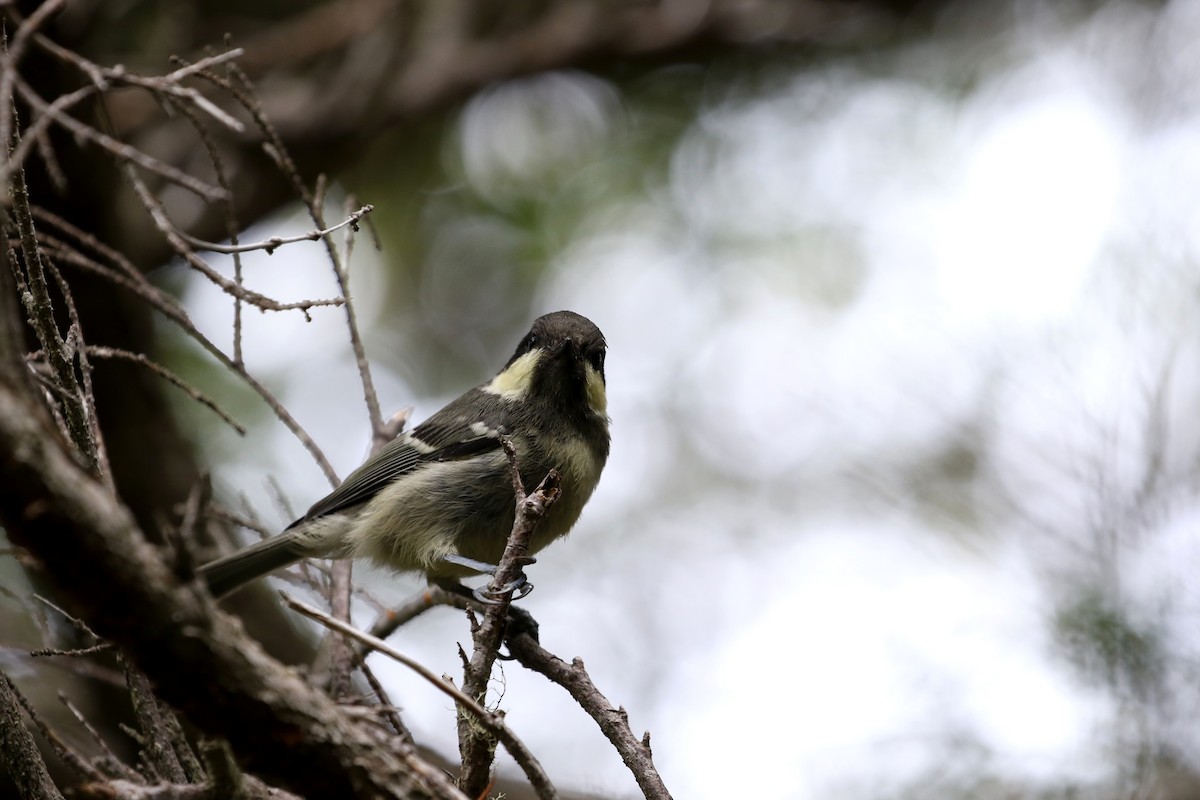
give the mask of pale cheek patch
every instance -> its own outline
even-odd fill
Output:
[[[597,414],[602,416],[606,414],[607,405],[606,392],[604,382],[597,371],[589,364],[585,364],[585,382],[587,401],[591,409]]]
[[[534,350],[521,356],[491,381],[483,387],[483,391],[508,399],[519,399],[526,395],[531,387],[535,368],[542,354],[542,350]]]

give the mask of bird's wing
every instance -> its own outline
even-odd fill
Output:
[[[469,415],[462,412],[470,406],[463,397],[453,402],[409,433],[402,433],[351,474],[331,493],[313,505],[303,517],[292,523],[290,527],[358,505],[370,499],[390,483],[428,463],[472,458],[499,449],[501,445],[498,436],[501,429],[483,423],[478,413]],[[489,410],[490,403],[484,402],[483,409]]]

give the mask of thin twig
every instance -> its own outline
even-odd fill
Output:
[[[653,764],[649,731],[640,740],[632,733],[625,708],[614,706],[597,688],[586,671],[582,660],[575,658],[570,665],[544,649],[529,634],[521,634],[506,640],[510,654],[525,667],[542,675],[564,688],[595,721],[629,768],[647,800],[670,800],[671,796]]]
[[[102,243],[92,240],[91,244],[121,267],[121,273],[108,269],[78,253],[58,253],[59,260],[70,263],[100,275],[126,289],[166,316],[217,360],[245,382],[267,405],[308,451],[333,485],[337,484],[336,472],[310,436],[272,393],[245,368],[244,364],[238,364],[197,328],[179,302],[151,284],[117,253],[106,248]]]
[[[343,699],[350,689],[354,660],[352,649],[344,637],[331,635],[328,640],[329,652],[329,674],[328,689],[330,696],[337,700]],[[330,567],[329,598],[330,612],[334,618],[346,623],[350,623],[353,560],[348,558],[335,560]]]
[[[280,596],[286,605],[307,617],[339,632],[409,667],[439,690],[451,698],[499,740],[525,773],[540,798],[558,798],[557,793],[538,761],[528,749],[505,724],[501,715],[488,711],[467,695],[414,659],[394,649],[384,642],[331,617],[318,609],[293,598],[281,591]]]
[[[15,116],[12,112],[12,94],[15,77],[18,73],[18,63],[22,56],[29,40],[44,23],[65,6],[65,0],[47,0],[26,19],[20,23],[11,41],[3,41],[3,56],[0,60],[0,146],[4,147],[6,152],[13,130],[9,127],[15,122]],[[7,183],[7,174],[0,183]]]
[[[400,627],[426,611],[440,605],[447,605],[465,610],[474,607],[466,597],[435,586],[430,586],[401,605],[388,610],[377,618],[369,631],[371,635],[381,639],[386,639]]]
[[[343,637],[330,635],[328,641],[329,693],[336,699],[342,697],[349,689],[356,655],[351,645]],[[330,568],[329,601],[331,614],[337,619],[349,624],[353,588],[352,577],[353,563],[351,559],[340,559],[334,561]],[[375,437],[368,458],[377,454],[384,444]],[[350,323],[353,338],[356,330],[351,314]],[[370,387],[369,373],[365,373],[366,386]],[[349,315],[350,306],[348,301],[347,306]]]
[[[8,173],[17,168],[23,166],[33,147],[42,147],[41,142],[45,141],[47,132],[51,125],[58,122],[60,115],[84,100],[97,94],[100,90],[95,86],[89,85],[59,96],[40,113],[36,114],[24,132],[22,140],[11,152],[0,173],[0,177],[7,178]]]
[[[38,33],[33,39],[41,49],[64,62],[71,63],[87,75],[98,90],[108,90],[108,84],[138,86],[155,93],[171,95],[196,106],[238,134],[244,131],[243,124],[215,105],[196,90],[189,87],[181,86],[180,82],[199,71],[212,68],[241,57],[245,51],[241,48],[234,48],[202,59],[195,63],[161,76],[143,76],[127,72],[123,67],[105,67],[89,60],[69,49],[61,46],[48,37]]]
[[[361,335],[356,312],[349,286],[348,260],[353,240],[348,237],[346,260],[341,259],[332,241],[326,241],[326,245],[338,284],[341,295],[346,298],[345,309],[347,326],[351,344],[363,389],[373,440],[378,444],[384,425],[377,393],[374,384]],[[310,211],[319,226],[323,223],[322,207],[314,202]],[[358,231],[357,221],[351,227],[352,231]],[[363,209],[373,208],[369,205]]]
[[[112,649],[111,643],[101,643],[90,647],[73,649],[45,648],[29,651],[30,657],[37,658],[52,656],[84,657],[108,651]]]
[[[472,699],[412,658],[392,648],[384,642],[354,628],[350,625],[334,618],[314,607],[296,599],[284,592],[279,592],[280,596],[284,603],[298,612],[342,634],[358,641],[398,661],[416,672],[441,691],[470,710],[486,725],[495,715],[480,706]]]
[[[126,688],[123,676],[113,670],[90,661],[76,658],[56,659],[52,658],[41,662],[40,666],[48,667],[120,690]],[[30,655],[27,647],[0,642],[0,655],[16,664]]]
[[[263,537],[269,536],[276,532],[274,528],[269,528],[258,520],[234,512],[221,506],[215,504],[208,509],[209,515],[215,519],[251,530]]]
[[[115,494],[116,488],[104,438],[100,427],[92,381],[92,369],[83,337],[82,324],[69,286],[60,271],[51,259],[47,259],[47,265],[58,286],[71,323],[71,330],[78,339],[78,346],[73,349],[77,355],[82,385],[82,397],[91,434],[91,439],[95,444],[99,476],[106,487]]]
[[[209,408],[240,435],[246,435],[246,429],[221,408],[216,402],[166,368],[142,354],[105,346],[90,345],[85,348],[88,355],[103,359],[121,359],[131,361],[149,370],[178,388],[195,401]]]
[[[120,777],[133,781],[140,781],[141,779],[137,772],[125,764],[111,749],[106,741],[90,723],[83,714],[70,700],[64,692],[60,690],[57,695],[59,699],[84,729],[98,749],[105,757],[103,762],[104,766],[108,767]]]
[[[187,103],[171,102],[171,107],[175,108],[189,120],[204,146],[218,183],[228,193],[228,197],[220,203],[226,227],[226,234],[232,245],[237,246],[239,242],[240,230],[233,201],[232,185],[227,173],[220,149],[203,120]],[[244,365],[242,341],[244,303],[240,296],[234,296],[233,341],[233,361],[240,366]],[[244,290],[243,262],[240,253],[233,253],[233,262],[234,284]],[[181,230],[180,235],[187,237],[187,233]]]
[[[294,304],[278,304],[256,293],[243,291],[239,293],[236,285],[218,275],[199,259],[179,237],[177,231],[167,217],[159,202],[132,169],[127,166],[126,174],[134,188],[177,253],[189,263],[208,275],[212,275],[222,287],[262,308],[256,300],[264,301],[274,306],[274,310],[285,310],[289,308],[299,308],[307,315],[307,309],[315,306],[341,303],[340,299],[329,301],[306,301]],[[277,416],[305,446],[333,486],[340,482],[332,465],[314,441],[280,402],[255,378],[242,366],[237,365],[214,345],[213,349],[220,359],[233,369],[264,398]]]
[[[101,474],[102,467],[87,416],[87,412],[79,381],[54,317],[53,303],[49,295],[45,266],[35,226],[23,169],[16,169],[11,173],[9,184],[14,219],[19,230],[27,291],[22,293],[22,299],[42,348],[53,371],[55,380],[63,390],[61,407],[66,420],[71,440],[86,460],[92,474]],[[7,153],[9,143],[0,143]]]
[[[391,702],[384,688],[363,658],[356,658],[357,666],[362,672],[369,685],[374,693],[379,704],[379,710],[389,722],[395,732],[410,744],[416,744],[412,734],[401,718],[398,711]]]
[[[39,114],[49,114],[59,124],[77,136],[91,142],[112,154],[120,161],[128,165],[136,165],[198,195],[208,201],[215,201],[224,197],[224,192],[171,165],[154,158],[87,125],[66,114],[56,111],[25,82],[17,78],[15,83],[18,94]]]
[[[373,205],[367,204],[348,215],[346,219],[333,226],[319,230],[313,230],[303,234],[287,237],[276,236],[256,243],[224,245],[202,240],[181,232],[180,236],[195,248],[223,254],[232,254],[263,250],[270,254],[276,249],[284,245],[306,241],[317,241],[347,226],[356,229],[360,220],[375,209]],[[342,290],[344,295],[347,288],[343,285]]]
[[[308,319],[308,311],[315,307],[343,305],[345,298],[335,298],[323,300],[308,300],[291,303],[283,303],[238,285],[223,276],[197,256],[185,240],[182,233],[170,219],[162,203],[130,166],[126,164],[126,174],[138,198],[149,213],[159,231],[165,236],[178,256],[212,283],[231,296],[237,297],[265,311],[301,310]]]
[[[148,286],[153,286],[139,269],[122,253],[109,246],[90,233],[79,228],[64,218],[42,207],[37,206],[33,208],[35,219],[51,226],[108,261],[128,278]]]
[[[26,715],[54,751],[70,768],[83,777],[92,779],[103,778],[103,774],[73,749],[52,729],[43,721],[27,698],[20,694],[4,673],[0,673],[0,692],[6,683],[8,689],[15,694],[16,700],[24,710]],[[4,731],[0,731],[2,737]]]
[[[47,175],[50,179],[52,187],[61,194],[66,194],[69,188],[69,182],[65,172],[56,154],[48,132],[44,131],[29,133],[25,135],[33,138]]]
[[[99,640],[100,638],[83,620],[72,615],[42,595],[34,593],[33,598],[39,602],[57,612],[66,619],[78,630],[95,639]]]
[[[265,137],[264,148],[291,183],[294,191],[305,205],[318,230],[331,230],[324,221],[323,206],[325,183],[323,175],[318,178],[316,192],[310,192],[283,141],[262,108],[249,78],[235,62],[226,67],[232,79],[222,78],[210,70],[204,70],[200,74],[233,94],[250,114]],[[383,438],[385,428],[376,391],[365,354],[349,289],[348,274],[334,241],[330,236],[318,236],[325,246],[346,305],[347,322],[352,346],[363,387],[373,438],[376,443],[388,441]],[[366,205],[342,223],[355,231],[359,220],[374,207]]]

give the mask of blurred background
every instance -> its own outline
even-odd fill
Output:
[[[416,422],[497,370],[535,315],[567,307],[593,319],[606,334],[613,453],[599,489],[571,537],[541,554],[526,607],[541,623],[542,644],[562,657],[581,656],[599,687],[652,734],[656,762],[676,798],[1200,798],[1199,465],[1200,449],[1200,5],[1193,2],[1028,2],[927,4],[885,17],[839,2],[837,23],[802,41],[705,45],[643,60],[602,56],[489,84],[375,136],[335,171],[328,217],[369,201],[380,248],[358,237],[350,281],[386,413],[411,405]],[[328,490],[320,470],[263,405],[165,322],[154,328],[160,356],[251,427],[241,438],[188,399],[173,397],[176,415],[227,504],[245,503],[280,528]],[[314,309],[311,322],[296,314],[245,314],[245,357],[346,476],[366,455],[370,431],[340,309]],[[558,687],[509,667],[498,684],[510,722],[560,786],[623,799],[638,790],[613,749]],[[319,244],[244,258],[247,286],[282,301],[334,296],[337,287]],[[387,660],[373,661],[419,740],[454,754],[454,713],[443,697]],[[438,609],[399,631],[392,643],[440,673],[460,674],[455,644],[469,639],[462,615]],[[180,295],[197,325],[218,343],[230,341],[232,302],[178,263],[151,276]],[[312,229],[298,207],[281,206],[257,222],[243,242]],[[421,580],[356,567],[356,578],[389,603],[421,589]],[[267,76],[260,92],[283,103]]]

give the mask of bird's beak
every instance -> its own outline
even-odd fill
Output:
[[[573,359],[578,360],[580,353],[579,346],[570,337],[566,337],[559,345],[555,355],[560,356],[565,355]]]

